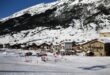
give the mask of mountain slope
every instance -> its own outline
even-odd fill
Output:
[[[9,43],[12,44],[28,43],[29,44],[33,43],[40,44],[44,42],[51,43],[59,43],[63,41],[73,41],[82,42],[99,37],[98,34],[101,30],[108,30],[109,32],[110,26],[110,4],[109,0],[60,0],[55,2],[46,4],[40,4],[23,10],[14,14],[13,15],[3,19],[0,22],[0,43],[3,44]]]

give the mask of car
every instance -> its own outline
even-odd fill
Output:
[[[25,56],[32,56],[32,52],[27,52],[26,51]]]
[[[24,57],[25,55],[25,53],[20,53],[22,52],[18,53],[20,57]]]
[[[39,57],[43,56],[47,56],[47,54],[45,53],[37,53],[38,58]]]

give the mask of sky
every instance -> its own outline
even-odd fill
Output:
[[[21,10],[29,7],[40,3],[46,3],[51,2],[56,0],[0,0],[0,19],[11,15],[16,12],[20,11]]]

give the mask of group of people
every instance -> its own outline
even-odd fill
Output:
[[[53,59],[56,63],[59,59],[60,57],[60,54],[57,52],[53,53],[54,54],[50,57],[52,57],[52,61]],[[48,57],[49,56],[45,53],[40,56],[41,60],[41,61],[46,62],[49,60]],[[30,58],[29,58],[32,54],[28,52],[28,53],[25,54],[25,60],[26,62],[30,62]]]
[[[54,54],[53,52],[53,57],[54,57],[53,59],[56,63],[58,61],[59,57],[59,53],[55,52]],[[41,60],[45,62],[49,60],[48,59],[47,55],[43,56],[41,56]]]

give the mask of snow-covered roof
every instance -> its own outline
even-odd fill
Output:
[[[110,43],[110,38],[99,38],[98,41],[105,43]]]
[[[101,30],[100,33],[108,33],[109,32],[110,34],[110,30]]]
[[[59,43],[53,43],[53,45],[59,45]]]
[[[110,38],[105,38],[107,37],[103,38],[98,38],[90,40],[86,42],[80,43],[78,44],[82,45],[90,43],[92,41],[98,41],[104,43],[110,43]]]

